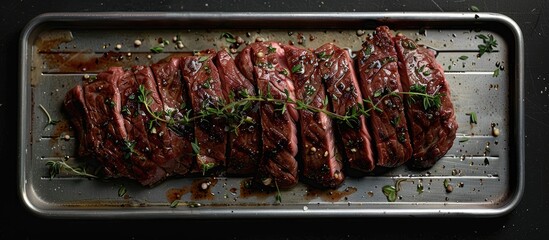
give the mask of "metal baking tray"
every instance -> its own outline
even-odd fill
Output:
[[[524,49],[521,31],[515,22],[506,16],[490,13],[192,13],[113,13],[57,13],[40,15],[31,21],[22,32],[20,42],[19,89],[19,191],[23,202],[35,214],[50,217],[183,218],[324,217],[408,216],[499,216],[512,210],[520,200],[524,189],[524,112],[523,101]],[[63,174],[51,179],[45,162],[65,158],[70,164],[82,164],[75,156],[76,143],[61,105],[66,92],[81,81],[84,74],[94,75],[112,65],[127,66],[152,63],[178,53],[187,54],[207,48],[219,49],[230,45],[220,35],[229,32],[250,41],[260,38],[298,44],[298,37],[303,39],[302,47],[315,48],[326,42],[332,42],[355,51],[360,49],[362,39],[378,25],[386,25],[437,51],[437,58],[446,71],[459,124],[458,135],[452,148],[433,168],[422,171],[413,171],[403,166],[381,174],[357,178],[348,178],[340,188],[333,190],[314,189],[301,183],[293,189],[280,192],[281,202],[276,202],[275,192],[251,191],[244,186],[247,178],[207,177],[172,178],[154,187],[143,187],[134,182],[121,179],[111,180],[93,180]],[[478,46],[482,41],[477,34],[493,35],[498,44],[494,51],[477,58]],[[179,34],[185,48],[179,49],[173,44],[167,45],[163,53],[152,54],[149,48],[157,44],[158,38],[170,40]],[[390,203],[381,188],[398,183],[400,189],[396,201]],[[41,105],[59,124],[46,126],[48,119]],[[477,124],[470,124],[470,112],[476,112]],[[142,46],[134,47],[134,39],[142,39]],[[169,206],[176,197],[180,199],[179,206]],[[445,183],[453,185],[453,192],[446,192]],[[120,189],[127,189],[123,197],[117,196]],[[499,135],[493,135],[493,127],[499,128]],[[208,189],[202,190],[202,183],[208,183]],[[498,77],[493,72],[500,68]]]

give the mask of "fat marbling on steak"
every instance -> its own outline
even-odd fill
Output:
[[[394,38],[399,60],[399,69],[404,92],[414,92],[425,93],[434,96],[439,96],[430,104],[426,104],[423,98],[415,96],[406,96],[407,106],[406,113],[410,128],[413,151],[411,166],[415,168],[428,168],[433,166],[440,158],[446,154],[453,144],[458,126],[455,116],[453,105],[450,99],[450,92],[448,83],[445,78],[442,66],[437,62],[433,51],[423,47],[418,46],[413,40],[401,34],[399,34]]]
[[[372,104],[375,104],[378,110],[373,110],[369,112],[370,129],[372,132],[377,155],[377,165],[385,167],[396,167],[401,165],[410,159],[412,151],[405,113],[403,100],[400,95],[392,95],[391,93],[402,92],[402,87],[398,70],[397,55],[389,28],[385,26],[377,27],[374,33],[367,38],[362,48],[357,55],[361,89],[364,99],[368,99],[372,102],[367,104],[368,108],[374,109]]]

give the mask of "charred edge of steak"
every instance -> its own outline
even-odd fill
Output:
[[[371,99],[373,103],[366,106],[373,108],[373,104],[377,104],[377,108],[382,111],[370,111],[369,126],[373,134],[375,144],[377,151],[377,165],[385,167],[396,167],[401,165],[410,159],[412,152],[408,131],[406,118],[404,112],[404,104],[402,100],[399,96],[385,96],[393,92],[402,92],[402,87],[400,81],[400,76],[398,71],[397,56],[390,31],[387,27],[383,26],[377,28],[373,35],[366,40],[358,54],[358,66],[361,84],[362,93],[365,99]]]
[[[426,109],[423,103],[409,96],[405,98],[407,102],[406,106],[407,118],[411,136],[413,149],[413,155],[409,165],[413,168],[423,169],[432,167],[438,160],[446,154],[453,144],[458,126],[455,117],[453,105],[450,99],[450,94],[449,87],[444,75],[444,69],[438,64],[432,51],[423,47],[418,46],[414,41],[399,33],[394,39],[399,59],[399,69],[403,87],[403,91],[418,91],[418,89],[425,89],[425,93],[433,95],[440,94],[440,106],[432,106]]]
[[[200,56],[183,57],[180,66],[183,73],[183,77],[188,88],[193,110],[195,116],[208,108],[217,108],[221,106],[224,101],[221,85],[217,68],[213,63],[215,53],[212,49],[201,52]],[[227,134],[225,130],[225,122],[223,118],[215,115],[210,115],[199,120],[194,123],[196,145],[198,148],[198,152],[195,166],[192,171],[196,173],[203,173],[207,172],[211,169],[225,166],[226,162],[226,155]]]
[[[259,102],[254,102],[250,108],[242,112],[241,115],[246,117],[247,122],[242,124],[235,130],[231,130],[228,134],[227,163],[226,171],[228,175],[237,176],[250,176],[255,174],[261,157],[260,152],[260,143],[261,135],[259,111],[260,106]],[[256,96],[256,91],[254,86],[251,81],[246,78],[238,69],[232,57],[224,50],[217,52],[214,62],[217,67],[221,81],[224,97],[228,102],[232,100],[237,101],[242,99],[241,90],[252,96]],[[233,96],[232,99],[228,96]]]
[[[298,113],[293,104],[276,104],[263,102],[261,105],[261,118],[263,149],[263,155],[257,179],[261,180],[263,184],[272,186],[276,185],[280,188],[289,188],[297,184],[298,178],[298,169],[296,157],[298,152],[297,141],[297,129],[296,122],[299,117]],[[287,67],[284,52],[278,43],[272,42],[263,42],[251,44],[254,68],[254,75],[256,78],[259,91],[269,95],[276,99],[284,99],[288,98],[295,99],[293,84],[289,76],[290,71]]]
[[[332,124],[332,119],[328,117],[325,113],[316,113],[306,109],[300,110],[300,121],[301,151],[302,173],[305,178],[314,185],[325,187],[334,188],[340,185],[344,179],[344,175],[342,171],[342,166],[341,157],[336,150]],[[308,50],[290,46],[283,46],[286,54],[289,69],[299,69],[292,74],[292,78],[296,89],[295,91],[297,100],[305,102],[310,105],[321,109],[327,107],[324,102],[326,95],[324,86],[320,78],[320,74],[318,70],[318,60],[314,54]]]

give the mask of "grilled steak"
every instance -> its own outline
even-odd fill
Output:
[[[207,50],[202,52],[200,56],[193,56],[181,58],[181,68],[183,72],[184,81],[187,85],[192,104],[193,111],[195,116],[200,115],[202,111],[207,111],[208,108],[219,108],[224,100],[221,84],[217,68],[212,61],[215,56],[215,52]],[[200,119],[195,122],[195,136],[199,150],[197,154],[197,163],[194,172],[205,172],[214,167],[221,166],[225,166],[225,156],[227,139],[227,135],[225,131],[225,120],[221,117],[210,115]]]
[[[236,128],[228,133],[228,145],[227,168],[226,170],[229,175],[251,175],[255,173],[260,159],[260,141],[261,137],[259,111],[259,102],[254,102],[246,109],[237,113],[245,119],[245,122],[232,123],[238,126],[231,126]],[[228,101],[236,101],[240,100],[247,94],[252,96],[256,95],[255,87],[247,78],[243,76],[237,68],[233,59],[225,50],[218,51],[215,61],[221,81],[222,89],[224,96],[234,96],[229,98]]]
[[[407,119],[409,123],[413,149],[413,153],[411,166],[417,168],[427,168],[433,166],[439,158],[445,155],[452,145],[456,135],[456,131],[458,127],[454,113],[453,105],[450,99],[450,93],[448,84],[445,78],[443,69],[436,61],[434,53],[430,50],[423,47],[419,47],[414,41],[399,33],[394,39],[398,55],[399,63],[399,68],[403,89],[405,91],[424,93],[434,96],[433,102],[425,101],[424,97],[412,96],[407,96]]]
[[[401,96],[389,94],[395,92],[402,92],[402,88],[398,71],[397,55],[388,26],[377,27],[375,32],[371,37],[367,38],[362,50],[358,54],[358,66],[360,77],[360,83],[361,89],[364,99],[370,99],[372,102],[366,106],[373,109],[373,104],[382,111],[374,110],[370,112],[370,124],[375,146],[377,151],[377,165],[385,167],[395,167],[401,165],[410,159],[412,153],[412,149],[408,132],[407,123],[404,111],[404,105]]]
[[[122,147],[124,154],[124,160],[131,162],[134,177],[143,185],[152,185],[161,181],[166,177],[166,172],[152,160],[151,148],[144,122],[139,110],[138,93],[138,86],[132,71],[126,71],[118,80],[116,83],[120,93],[120,111],[123,117],[126,136],[122,136],[124,140]]]
[[[295,157],[298,152],[297,128],[296,123],[298,120],[298,113],[293,104],[262,102],[261,107],[261,121],[262,131],[263,153],[262,160],[259,167],[259,177],[265,185],[276,185],[281,188],[289,188],[297,184],[298,178],[298,165]],[[252,51],[252,59],[258,88],[262,95],[285,101],[288,98],[295,99],[293,83],[289,76],[290,72],[286,63],[284,51],[277,42],[260,42],[251,45]]]
[[[314,112],[310,110],[303,109],[299,110],[300,116],[300,126],[302,162],[303,162],[302,169],[303,176],[313,184],[324,187],[334,188],[340,185],[344,179],[341,157],[336,148],[332,123],[332,119],[322,112]],[[287,58],[288,66],[292,71],[292,77],[295,87],[295,93],[297,100],[319,109],[328,108],[328,102],[325,102],[326,97],[325,88],[321,80],[318,68],[318,60],[312,52],[307,50],[291,46],[283,46]]]
[[[175,163],[174,172],[181,175],[187,173],[190,169],[193,162],[192,150],[191,142],[194,141],[194,133],[193,128],[179,123],[181,119],[191,110],[186,107],[191,104],[187,104],[188,100],[183,97],[187,95],[181,80],[181,76],[179,68],[179,58],[172,58],[168,61],[151,65],[151,68],[155,77],[158,91],[163,103],[163,109],[165,116],[169,119],[173,119],[174,123],[167,125],[170,129],[171,143],[173,155],[177,157],[174,159]]]
[[[84,91],[82,85],[77,85],[70,90],[66,95],[63,103],[65,111],[68,113],[70,122],[71,122],[74,129],[75,134],[79,144],[77,152],[78,156],[83,157],[88,157],[93,154],[90,143],[87,142],[88,137],[88,126],[89,128],[88,121],[89,114],[85,107],[85,100]]]
[[[332,104],[332,111],[337,114],[344,115],[353,111],[353,108],[357,109],[362,102],[362,97],[352,61],[348,51],[340,48],[331,43],[328,43],[316,49],[315,54],[320,58],[319,67],[322,80],[325,82],[328,96]],[[356,118],[348,122],[338,121],[337,125],[344,150],[350,168],[363,172],[368,172],[374,170],[374,156],[369,132],[366,125],[365,117],[361,115]]]
[[[252,52],[251,54],[252,48],[250,44],[249,46],[245,47],[235,58],[235,62],[236,66],[240,71],[243,75],[247,79],[255,86],[257,86],[257,83],[255,78],[254,77],[254,70],[252,58]]]
[[[166,123],[158,120],[148,112],[144,105],[140,104],[140,114],[146,127],[151,155],[151,160],[160,166],[165,170],[167,175],[173,175],[178,165],[176,161],[180,156],[176,155],[180,152],[175,150],[172,145],[174,135],[171,130],[168,129]],[[139,91],[139,97],[143,97],[148,101],[150,101],[149,108],[152,113],[157,114],[164,112],[163,102],[157,90],[156,84],[152,70],[148,67],[142,66],[136,66],[132,68],[135,75],[136,81],[138,85],[144,92]]]
[[[110,68],[109,70],[99,73],[95,81],[86,83],[83,88],[84,92],[85,106],[87,114],[86,139],[85,141],[95,155],[95,157],[104,167],[104,172],[107,177],[127,177],[134,180],[133,173],[128,162],[124,160],[124,154],[122,148],[124,144],[123,136],[126,136],[123,118],[121,114],[121,107],[120,94],[116,84],[117,80],[124,74],[121,68]]]

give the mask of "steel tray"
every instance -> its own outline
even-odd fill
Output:
[[[20,41],[19,158],[19,191],[24,203],[33,213],[50,217],[197,218],[288,217],[434,216],[499,216],[512,210],[520,200],[524,187],[524,174],[523,39],[518,25],[506,16],[489,13],[218,13],[57,13],[41,15],[32,20],[22,32]],[[301,184],[290,190],[280,192],[282,203],[275,203],[275,192],[255,192],[243,187],[246,178],[206,177],[173,178],[151,189],[126,180],[91,180],[62,174],[51,180],[45,162],[66,158],[70,164],[82,164],[74,157],[76,141],[60,105],[66,92],[81,81],[84,74],[92,75],[112,65],[125,67],[138,64],[149,64],[177,53],[187,54],[195,50],[227,47],[228,43],[219,36],[225,31],[242,37],[247,41],[254,41],[257,37],[285,42],[292,41],[297,44],[299,36],[304,36],[302,46],[314,48],[330,41],[354,51],[360,49],[363,29],[368,34],[378,25],[389,25],[394,31],[402,32],[438,52],[437,59],[444,66],[451,90],[459,126],[458,135],[452,148],[433,168],[423,171],[415,171],[400,167],[382,174],[358,178],[347,178],[343,186],[334,190],[319,190]],[[171,40],[178,34],[186,47],[180,50],[169,44],[163,53],[153,54],[148,48],[157,44],[158,38]],[[493,35],[499,44],[495,50],[478,58],[478,45],[482,43],[477,34]],[[396,201],[390,203],[382,191],[383,186],[398,183],[400,190]],[[470,124],[470,112],[478,114],[478,124]],[[48,119],[44,109],[59,123],[47,126]],[[180,198],[179,206],[169,206],[175,198]],[[445,183],[453,185],[453,192],[446,192]],[[134,47],[134,39],[142,40],[142,46]],[[120,189],[128,190],[122,198],[117,195]],[[493,135],[493,127],[499,128],[499,135]],[[202,190],[201,184],[209,183],[207,190]],[[117,44],[121,44],[121,49],[115,49]],[[499,68],[499,75],[493,73]]]

